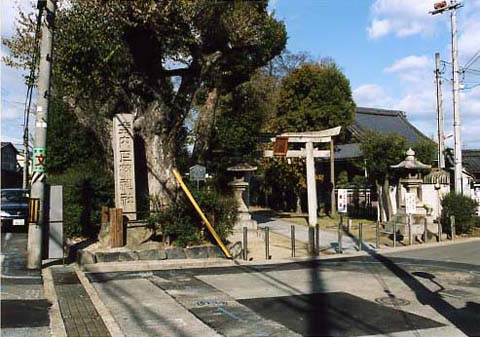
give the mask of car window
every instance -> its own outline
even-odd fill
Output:
[[[27,191],[17,190],[2,190],[1,193],[1,203],[23,203],[28,202],[29,195]]]

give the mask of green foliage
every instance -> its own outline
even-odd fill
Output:
[[[64,102],[57,98],[53,98],[50,105],[48,117],[47,141],[48,151],[47,172],[50,174],[60,174],[69,168],[78,166],[88,161],[95,161],[99,163],[103,161],[104,156],[102,147],[97,144],[95,132],[79,123],[77,118],[68,108]]]
[[[338,188],[348,188],[349,182],[348,177],[348,173],[345,171],[341,171],[338,175],[337,179],[336,184]]]
[[[366,161],[368,175],[372,179],[381,182],[394,174],[390,166],[397,164],[405,159],[405,153],[407,149],[406,139],[397,134],[384,135],[376,132],[367,132],[360,146],[363,156]]]
[[[135,113],[138,136],[143,139],[147,153],[156,155],[165,167],[176,166],[177,154],[185,154],[184,147],[186,141],[185,120],[192,106],[193,97],[199,88],[218,88],[221,94],[228,94],[231,90],[247,80],[258,68],[263,66],[284,49],[287,40],[285,25],[268,12],[268,0],[250,1],[165,0],[158,1],[73,0],[60,3],[56,14],[53,73],[54,95],[60,89],[62,94],[74,108],[75,115],[95,132],[103,148],[105,156],[110,153],[108,137],[111,125],[110,120],[115,113]],[[11,65],[27,66],[35,20],[24,19],[13,37],[4,40],[11,53],[6,57]],[[152,166],[149,175],[162,182],[166,188],[159,189],[160,183],[150,186],[150,193],[160,194],[167,200],[173,193],[174,183],[171,176],[157,166]]]
[[[213,138],[210,145],[210,155],[209,160],[214,171],[219,173],[223,173],[227,167],[240,161],[245,161],[250,162],[254,160],[258,142],[258,137],[266,119],[275,113],[276,84],[274,79],[263,75],[259,72],[249,81],[236,87],[233,92],[220,97],[217,110],[219,116],[215,122],[215,129]]]
[[[173,238],[175,245],[183,247],[199,244],[206,240],[214,243],[214,239],[207,230],[200,217],[188,199],[183,194],[177,201],[163,209],[159,209],[148,219],[148,223],[152,226],[160,229],[165,234]],[[221,239],[225,241],[229,235],[233,233],[234,225],[237,219],[237,210],[238,206],[232,195],[222,195],[217,191],[210,189],[197,190],[193,187],[191,190],[195,199]]]
[[[412,146],[412,148],[415,152],[417,160],[421,161],[423,163],[428,165],[432,165],[436,159],[437,153],[437,145],[433,140],[424,138],[419,141]]]
[[[92,162],[69,168],[62,173],[58,173],[48,176],[48,183],[52,185],[63,185],[64,211],[64,234],[66,237],[87,236],[91,237],[96,235],[97,228],[95,225],[100,223],[100,211],[102,206],[112,206],[113,184],[113,177],[96,164]]]
[[[355,175],[352,179],[352,184],[355,185],[355,188],[365,188],[366,182],[367,184],[367,179],[362,175]]]
[[[79,123],[77,119],[63,101],[54,98],[51,103],[48,118],[49,127],[47,131],[48,160],[47,165],[48,180],[49,184],[63,185],[64,201],[64,228],[66,237],[82,236],[95,236],[97,228],[93,225],[100,223],[100,210],[102,206],[113,206],[113,178],[102,159],[104,156],[93,131]]]
[[[279,97],[278,116],[278,128],[282,131],[302,131],[319,130],[333,127],[350,125],[353,121],[355,109],[355,104],[353,100],[349,81],[337,66],[333,63],[323,64],[307,63],[289,73],[282,81]]]
[[[457,234],[470,233],[475,225],[475,214],[477,205],[475,201],[468,197],[452,192],[446,195],[442,201],[442,208],[441,221],[444,232],[450,232],[450,216],[455,216],[455,231]]]

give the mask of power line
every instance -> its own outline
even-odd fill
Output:
[[[480,56],[480,49],[469,59],[471,60],[467,61],[464,67],[466,69],[467,69],[477,61]]]

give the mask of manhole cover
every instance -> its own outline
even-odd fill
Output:
[[[395,297],[382,297],[380,298],[376,298],[375,301],[376,303],[384,305],[393,306],[405,306],[410,304],[411,303],[407,300]]]
[[[221,306],[226,306],[228,302],[216,299],[207,299],[205,300],[201,300],[196,302],[197,307],[212,306],[218,307]]]

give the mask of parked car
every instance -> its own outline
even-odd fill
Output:
[[[1,210],[1,224],[3,228],[10,226],[26,226],[29,208],[29,199],[30,191],[25,189],[1,189],[1,202],[0,206]]]

